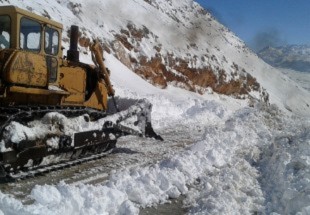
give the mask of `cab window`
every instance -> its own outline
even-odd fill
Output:
[[[52,55],[56,55],[58,54],[59,42],[59,35],[58,31],[52,28],[46,27],[45,30],[45,53],[48,54]]]
[[[39,52],[40,50],[41,44],[41,26],[39,22],[23,17],[21,20],[20,35],[20,48],[26,50],[28,50],[34,52]]]
[[[11,20],[9,16],[5,15],[1,15],[0,18],[0,49],[10,48],[11,30]]]
[[[49,82],[51,83],[56,82],[57,78],[58,61],[57,61],[56,57],[51,56],[47,55],[46,58],[47,68],[49,76]]]

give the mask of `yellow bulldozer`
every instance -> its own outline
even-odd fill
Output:
[[[80,62],[78,49],[79,31],[78,26],[71,26],[70,33],[70,46],[66,56],[63,56],[62,39],[63,26],[59,23],[14,6],[1,6],[0,11],[0,143],[2,144],[0,154],[0,177],[17,177],[18,173],[24,173],[31,169],[39,168],[43,159],[48,156],[61,156],[65,162],[83,158],[90,154],[97,154],[108,150],[114,147],[118,137],[130,134],[161,139],[153,130],[150,117],[151,105],[147,100],[132,101],[113,98],[115,93],[110,81],[109,70],[105,67],[101,45],[98,41],[94,41],[90,47],[94,65],[90,65]],[[13,122],[18,122],[25,125],[32,120],[38,119],[51,112],[56,112],[68,117],[73,117],[85,114],[89,115],[89,120],[94,121],[113,115],[117,120],[105,122],[101,129],[77,132],[70,136],[57,132],[58,146],[52,149],[46,144],[46,138],[17,142],[3,139],[8,125]],[[130,125],[121,123],[132,116],[137,120]]]

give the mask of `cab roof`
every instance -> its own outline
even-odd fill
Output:
[[[10,5],[8,6],[0,6],[0,15],[7,15],[20,14],[25,16],[30,17],[34,19],[45,23],[53,26],[57,28],[63,29],[63,25],[62,24],[44,17],[28,11],[17,7],[15,6]]]

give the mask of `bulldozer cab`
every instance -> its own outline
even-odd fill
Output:
[[[31,52],[50,55],[59,56],[61,50],[59,49],[61,40],[61,32],[63,27],[62,24],[56,22],[21,9],[13,6],[2,6],[0,9],[0,35],[1,39],[0,44],[1,49],[8,48],[20,49]]]
[[[19,8],[12,6],[0,6],[0,105],[60,105],[89,107],[102,110],[107,110],[107,96],[114,93],[107,74],[100,76],[97,68],[84,64],[79,61],[78,41],[79,37],[79,31],[77,26],[72,26],[70,32],[70,48],[67,53],[67,58],[62,57],[61,43],[63,26],[59,23]],[[102,57],[99,53],[97,60],[100,64],[100,69],[106,71],[105,67],[102,61]],[[101,48],[97,48],[94,52]]]
[[[61,35],[63,27],[62,24],[56,22],[22,9],[12,6],[1,6],[0,9],[0,105],[55,105],[59,105],[65,96],[70,94],[59,87],[60,65],[62,61],[61,39]]]
[[[56,22],[13,6],[0,7],[0,49],[12,49],[20,53],[20,57],[37,59],[32,63],[42,64],[42,67],[46,67],[49,78],[41,81],[40,85],[46,85],[49,83],[57,81],[58,59],[62,55],[60,47],[61,47],[61,37],[62,25]],[[25,80],[21,80],[22,84],[37,84],[35,83],[30,83]],[[19,82],[13,78],[15,77],[8,77],[14,82]],[[39,68],[36,65],[34,69]]]

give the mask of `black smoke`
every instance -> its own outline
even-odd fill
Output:
[[[259,51],[269,46],[274,47],[283,46],[287,44],[288,43],[284,40],[282,35],[280,31],[275,28],[268,28],[270,29],[266,29],[263,31],[259,32],[255,35],[251,44],[251,45],[254,50],[255,51]]]

